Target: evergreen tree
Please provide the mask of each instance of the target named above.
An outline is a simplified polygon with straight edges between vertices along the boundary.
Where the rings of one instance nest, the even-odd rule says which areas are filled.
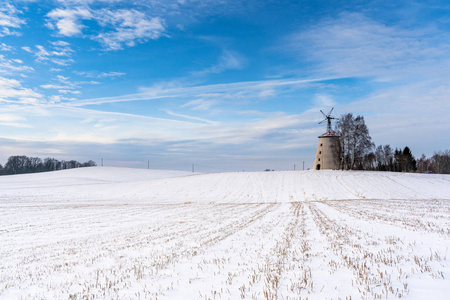
[[[409,147],[406,146],[403,151],[402,156],[403,170],[407,172],[412,172],[416,171],[416,161],[413,156],[411,152]]]

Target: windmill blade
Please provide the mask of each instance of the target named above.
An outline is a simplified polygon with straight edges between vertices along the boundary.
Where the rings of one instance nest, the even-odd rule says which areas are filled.
[[[322,122],[327,121],[327,119],[326,117],[325,119],[318,123],[319,124],[324,123]]]
[[[333,107],[328,114],[329,117],[334,109],[334,107]]]
[[[320,111],[326,119],[328,116],[321,110]]]

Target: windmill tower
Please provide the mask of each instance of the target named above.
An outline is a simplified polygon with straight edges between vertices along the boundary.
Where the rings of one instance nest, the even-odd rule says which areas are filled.
[[[332,117],[331,114],[334,108],[333,107],[327,115],[321,109],[320,111],[325,118],[325,119],[318,123],[320,124],[327,120],[327,132],[318,137],[319,138],[319,142],[315,158],[314,165],[314,170],[335,169],[339,169],[339,159],[336,152],[335,147],[339,142],[339,136],[335,134],[332,130],[331,124],[331,120],[335,119],[337,118]]]

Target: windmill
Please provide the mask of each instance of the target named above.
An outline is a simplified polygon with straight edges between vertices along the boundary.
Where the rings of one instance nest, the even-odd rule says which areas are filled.
[[[331,124],[331,120],[338,118],[331,116],[334,108],[332,108],[327,115],[321,109],[320,111],[325,119],[318,123],[321,124],[327,120],[327,132],[318,137],[319,139],[319,143],[317,148],[316,155],[314,163],[314,170],[320,170],[329,169],[333,170],[339,169],[339,158],[336,151],[336,145],[339,145],[339,135],[336,135],[332,130]]]
[[[321,109],[320,111],[325,118],[325,119],[318,123],[319,124],[324,123],[322,122],[327,121],[327,133],[332,133],[331,122],[332,119],[338,119],[333,117],[332,118],[331,114],[334,109],[334,106],[327,115]]]

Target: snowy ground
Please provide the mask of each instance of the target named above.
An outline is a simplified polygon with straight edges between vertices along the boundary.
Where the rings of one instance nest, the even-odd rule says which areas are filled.
[[[183,172],[105,168],[98,167],[37,174],[0,177],[0,299],[315,299],[392,299],[398,297],[409,299],[450,299],[450,176],[375,172],[305,171],[290,172],[224,173],[199,175]]]

